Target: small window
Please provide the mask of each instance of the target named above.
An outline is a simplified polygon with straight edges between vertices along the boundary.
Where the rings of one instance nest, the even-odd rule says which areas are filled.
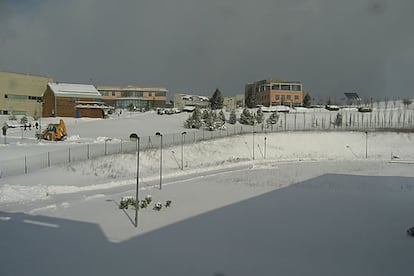
[[[299,100],[299,96],[297,95],[295,95],[294,98],[295,100]]]
[[[112,96],[115,96],[115,91],[112,91]]]
[[[290,100],[291,99],[291,95],[287,95],[287,99]]]
[[[280,95],[276,95],[275,98],[275,100],[279,100],[280,99]]]

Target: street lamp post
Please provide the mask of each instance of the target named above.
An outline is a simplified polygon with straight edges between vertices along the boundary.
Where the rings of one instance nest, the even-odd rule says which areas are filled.
[[[264,137],[264,159],[266,159],[266,153],[267,147],[266,149],[267,146],[267,142],[266,144],[267,140],[267,137]]]
[[[42,99],[38,99],[37,102],[37,104],[38,102],[40,106],[39,117],[39,134],[41,134],[42,131],[40,130],[42,129],[41,124],[42,119],[43,107],[43,101]],[[38,136],[40,137],[40,135]]]
[[[182,136],[181,143],[182,141],[181,146],[181,170],[183,170],[183,163],[184,165],[183,158],[183,146],[185,142],[185,135],[188,133],[184,131],[184,132],[181,133]]]
[[[156,136],[159,136],[161,140],[160,141],[160,180],[159,187],[161,191],[162,188],[162,159],[163,161],[162,157],[163,149],[162,151],[163,143],[163,136],[160,132],[156,132]]]
[[[135,227],[139,226],[138,225],[138,217],[139,199],[139,160],[140,142],[140,138],[136,133],[132,133],[131,135],[130,133],[130,140],[132,141],[136,141],[137,162],[136,181],[136,197],[135,216]]]
[[[368,142],[368,131],[365,132],[366,136],[366,140],[365,147],[366,145],[365,150],[365,157],[367,160],[368,156],[367,146]]]
[[[254,142],[254,132],[255,134],[254,127],[254,123],[253,125],[252,140],[253,145],[252,146],[252,155],[253,161],[255,159],[255,155]]]

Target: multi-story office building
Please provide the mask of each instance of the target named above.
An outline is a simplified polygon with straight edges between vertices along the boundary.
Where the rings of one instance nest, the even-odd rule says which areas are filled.
[[[97,90],[101,93],[103,101],[108,104],[116,108],[122,108],[124,109],[133,107],[140,110],[143,109],[151,109],[159,107],[165,107],[167,97],[166,95],[168,91],[166,88],[158,87],[146,87],[127,85],[129,86],[97,86]]]
[[[297,106],[301,106],[303,103],[303,85],[299,82],[292,82],[272,78],[252,83],[246,84],[245,89],[245,95],[247,104],[255,103],[256,105],[271,106],[280,105]]]
[[[52,82],[52,78],[45,76],[0,71],[0,114],[5,114],[24,115],[36,117],[41,116],[43,107],[43,95],[46,90],[48,82]]]

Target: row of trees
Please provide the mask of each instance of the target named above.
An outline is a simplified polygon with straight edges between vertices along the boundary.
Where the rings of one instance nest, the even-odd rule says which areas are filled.
[[[210,130],[214,130],[220,128],[224,126],[226,122],[226,118],[223,111],[221,110],[218,112],[214,110],[208,110],[206,109],[201,112],[199,108],[196,108],[183,124],[187,128],[193,128],[200,129],[202,126]],[[263,111],[259,108],[256,112],[250,112],[249,109],[245,108],[242,113],[240,117],[240,123],[242,124],[249,125],[260,124],[264,123],[264,115]],[[279,119],[279,115],[277,112],[273,112],[266,121],[266,124],[276,124]],[[237,120],[235,109],[230,112],[228,123],[231,124],[236,124]]]
[[[207,110],[207,109],[202,112],[197,107],[187,119],[183,125],[187,128],[194,128],[198,129],[202,127],[205,127],[210,130],[213,130],[224,126],[226,119],[223,111],[221,110],[217,113],[216,111],[212,110]]]

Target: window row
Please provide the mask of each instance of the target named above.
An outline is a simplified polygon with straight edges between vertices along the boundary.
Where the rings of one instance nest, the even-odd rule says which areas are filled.
[[[144,93],[148,93],[148,96],[153,97],[155,96],[156,97],[166,96],[166,92],[154,92],[148,91],[150,92],[136,91],[118,91],[121,93],[121,97],[143,97],[144,95]],[[104,96],[115,96],[117,91],[100,91],[101,95]]]
[[[256,92],[260,92],[273,90],[292,91],[302,91],[302,85],[296,84],[271,84],[273,85],[268,84],[266,85],[264,85],[256,87]]]
[[[293,98],[295,101],[299,101],[299,96],[297,95],[275,95],[275,101],[284,101],[286,100],[291,101]],[[265,96],[261,96],[260,99],[262,101],[267,101],[269,100],[269,96],[267,95],[263,95]]]
[[[9,99],[26,100],[31,100],[40,102],[42,101],[42,97],[33,96],[27,95],[8,94],[6,94],[5,93],[4,98]]]
[[[291,95],[275,95],[275,99],[276,101],[280,100],[284,101],[282,100],[290,100],[292,99]],[[294,95],[294,100],[299,100],[299,96],[298,95]]]

